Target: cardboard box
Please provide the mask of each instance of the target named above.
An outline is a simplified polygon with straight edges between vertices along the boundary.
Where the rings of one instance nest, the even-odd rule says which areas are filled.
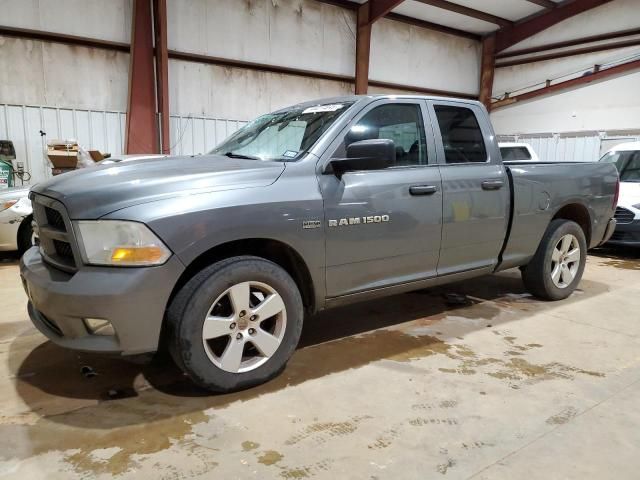
[[[47,155],[54,168],[76,168],[77,164],[77,151],[71,150],[57,150],[49,147]]]

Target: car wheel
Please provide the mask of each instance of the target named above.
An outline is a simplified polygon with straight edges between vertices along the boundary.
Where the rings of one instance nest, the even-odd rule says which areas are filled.
[[[34,231],[32,223],[33,220],[31,216],[27,216],[22,222],[19,228],[17,241],[18,249],[20,255],[24,254],[28,249],[37,244],[37,238]]]
[[[207,267],[192,278],[181,288],[168,309],[169,349],[176,364],[200,386],[215,392],[229,392],[244,389],[266,382],[279,374],[294,351],[300,338],[303,321],[303,305],[300,293],[294,281],[286,271],[274,263],[258,257],[241,256],[224,260]]]
[[[573,221],[558,219],[550,223],[532,260],[522,271],[522,276],[525,286],[532,294],[547,300],[560,300],[568,297],[576,288],[582,277],[586,262],[587,249],[585,236],[581,227]]]

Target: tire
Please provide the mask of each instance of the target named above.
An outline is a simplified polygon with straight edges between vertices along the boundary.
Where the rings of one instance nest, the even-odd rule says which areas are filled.
[[[303,303],[299,290],[290,275],[278,265],[262,258],[249,256],[239,256],[220,261],[204,269],[188,281],[179,291],[169,306],[167,313],[169,350],[174,361],[197,385],[214,392],[225,393],[249,388],[268,381],[282,372],[298,344],[303,324]]]
[[[33,238],[33,234],[32,217],[28,215],[22,222],[18,230],[17,241],[19,255],[23,255],[30,247],[34,246]]]
[[[556,219],[551,222],[546,231],[534,256],[530,262],[522,271],[522,279],[528,291],[539,298],[554,301],[564,299],[571,295],[581,280],[586,263],[587,249],[585,235],[581,227],[576,222],[560,219]],[[576,248],[578,249],[576,258]]]

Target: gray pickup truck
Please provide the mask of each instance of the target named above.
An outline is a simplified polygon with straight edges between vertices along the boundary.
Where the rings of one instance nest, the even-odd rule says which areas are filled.
[[[544,299],[559,300],[571,294],[582,277],[587,249],[604,243],[613,232],[618,180],[615,164],[503,162],[486,110],[479,102],[417,96],[349,96],[305,103],[264,115],[246,125],[208,154],[127,161],[69,173],[35,186],[30,194],[41,245],[22,256],[21,275],[29,299],[28,310],[34,325],[53,342],[67,348],[130,355],[168,348],[177,364],[198,384],[213,391],[232,391],[265,382],[282,371],[297,345],[305,316],[326,308],[424,288],[519,267],[527,290]]]

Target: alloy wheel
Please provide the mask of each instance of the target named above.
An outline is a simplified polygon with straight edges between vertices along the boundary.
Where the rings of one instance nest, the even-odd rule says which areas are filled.
[[[202,332],[203,344],[208,357],[218,368],[231,373],[244,373],[255,369],[267,362],[276,352],[282,342],[286,328],[286,308],[280,295],[270,286],[261,282],[250,281],[233,285],[224,292],[213,302],[205,319]]]

